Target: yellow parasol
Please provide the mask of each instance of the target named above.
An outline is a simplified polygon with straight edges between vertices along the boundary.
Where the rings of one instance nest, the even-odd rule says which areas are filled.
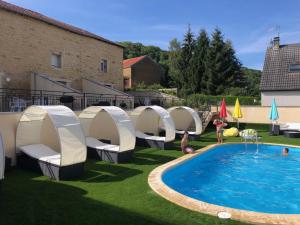
[[[239,129],[239,126],[238,119],[243,117],[240,105],[238,98],[237,97],[234,109],[232,116],[233,118],[237,120],[237,126]]]

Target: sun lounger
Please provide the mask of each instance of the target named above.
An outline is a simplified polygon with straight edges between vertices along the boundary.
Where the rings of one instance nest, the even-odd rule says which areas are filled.
[[[300,131],[300,123],[286,123],[284,124],[280,124],[280,132],[283,133],[285,131]]]
[[[41,171],[44,175],[58,180],[74,178],[82,175],[84,168],[84,163],[86,159],[86,149],[85,138],[78,119],[74,113],[68,108],[64,106],[31,106],[25,110],[19,122],[17,130],[16,144],[17,148],[17,166],[28,169]]]
[[[188,131],[190,140],[197,140],[202,132],[202,123],[201,119],[198,114],[194,109],[184,106],[175,106],[177,107],[172,107],[167,110],[170,114],[174,122],[176,130],[176,136],[177,138],[181,138],[184,133],[184,131]]]
[[[86,136],[86,141],[88,149],[88,157],[96,158],[98,159],[115,163],[127,162],[131,160],[133,156],[133,152],[135,145],[135,141],[136,141],[133,124],[125,111],[117,107],[113,106],[92,106],[84,110],[79,116],[82,125]],[[98,140],[103,138],[115,141],[114,144],[108,144]]]
[[[134,123],[136,131],[136,145],[156,148],[165,149],[169,148],[173,146],[173,142],[175,138],[175,126],[173,121],[168,111],[159,106],[142,106],[136,108],[130,115]],[[156,130],[158,134],[160,130],[164,130],[164,136],[152,135],[147,134],[149,133],[153,133],[153,130]]]

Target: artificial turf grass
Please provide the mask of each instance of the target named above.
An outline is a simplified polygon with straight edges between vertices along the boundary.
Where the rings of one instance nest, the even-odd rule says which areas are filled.
[[[175,142],[177,150],[161,150],[149,148],[137,148],[133,162],[128,164],[111,164],[94,160],[88,160],[86,164],[86,174],[78,180],[58,182],[31,172],[15,169],[7,174],[0,191],[0,224],[6,225],[27,224],[51,225],[53,224],[104,225],[118,224],[123,225],[162,224],[171,225],[186,225],[205,224],[209,225],[222,224],[235,225],[244,223],[228,220],[220,220],[215,217],[188,210],[169,202],[152,191],[147,183],[148,175],[155,167],[183,155],[179,150],[179,141]],[[286,138],[281,136],[275,137],[268,136],[265,127],[251,125],[258,130],[263,142],[270,142],[286,144],[299,144],[299,140]],[[210,130],[202,135],[200,141],[190,142],[197,149],[216,142],[214,130]],[[240,142],[240,138],[228,138],[224,141]]]

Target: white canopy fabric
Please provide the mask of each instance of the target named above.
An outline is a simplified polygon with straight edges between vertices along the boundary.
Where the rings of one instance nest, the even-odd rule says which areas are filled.
[[[16,143],[17,151],[23,147],[28,145],[45,144],[44,142],[50,143],[54,143],[51,147],[60,154],[60,166],[65,166],[83,162],[86,160],[86,146],[85,137],[79,121],[75,113],[67,107],[63,106],[31,106],[26,109],[20,119],[17,130]],[[51,139],[56,139],[58,143],[55,148],[55,141]],[[35,148],[37,152],[39,148]],[[38,154],[42,157],[38,152]]]
[[[136,131],[136,136],[140,138],[147,139],[163,141],[168,142],[173,141],[175,138],[175,125],[168,111],[163,108],[159,106],[142,106],[135,108],[133,112],[131,113],[131,117],[134,123]],[[145,134],[145,132],[157,133],[161,127],[160,128],[160,123],[161,125],[165,131],[165,137],[153,136]]]
[[[97,138],[101,139],[105,136],[111,140],[116,139],[114,144],[118,144],[117,150],[121,152],[124,151],[133,150],[135,147],[135,140],[136,142],[135,131],[132,122],[126,112],[120,108],[115,106],[91,106],[82,111],[82,112],[79,116],[80,121],[83,127],[86,137]],[[99,143],[95,144],[100,147],[101,143],[98,141]],[[89,141],[90,145],[96,141]],[[104,134],[101,138],[100,131]],[[114,152],[116,149],[114,147]],[[116,130],[116,132],[113,131]]]
[[[195,110],[189,107],[183,106],[176,106],[168,109],[168,111],[170,114],[175,124],[177,134],[178,133],[183,133],[183,131],[188,130],[189,130],[192,125],[196,126],[194,131],[189,131],[190,134],[199,135],[202,133],[202,123],[201,119],[198,114]]]
[[[5,153],[4,148],[3,141],[1,133],[0,134],[0,180],[3,179],[4,179],[5,163]]]

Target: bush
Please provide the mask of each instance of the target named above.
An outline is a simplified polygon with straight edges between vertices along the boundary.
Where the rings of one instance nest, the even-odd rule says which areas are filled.
[[[162,88],[164,87],[159,84],[154,84],[147,86],[146,89],[155,90],[164,89]]]
[[[225,98],[226,104],[229,105],[235,105],[236,98],[239,98],[239,101],[241,105],[260,105],[260,100],[258,97],[240,96],[214,96],[199,94],[195,94],[188,96],[186,99],[186,105],[190,106],[191,107],[197,108],[199,107],[207,104],[212,105],[219,105],[223,98]]]

